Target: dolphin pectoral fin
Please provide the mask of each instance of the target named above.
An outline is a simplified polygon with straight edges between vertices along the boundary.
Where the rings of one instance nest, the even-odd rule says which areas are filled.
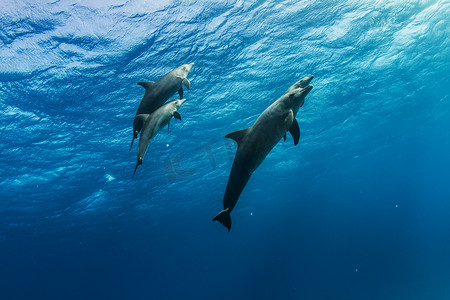
[[[300,129],[297,120],[294,118],[293,122],[290,128],[289,127],[289,132],[290,132],[294,140],[294,145],[296,146],[298,144],[300,136]]]
[[[184,78],[182,82],[183,86],[184,84],[189,91],[190,89],[190,85],[191,87],[190,81],[186,78]],[[181,96],[180,99],[182,98]]]
[[[183,99],[183,87],[181,87],[178,91],[178,92],[180,99]]]
[[[214,217],[212,221],[218,221],[230,231],[231,227],[231,220],[229,208],[225,209],[220,212]]]
[[[234,140],[239,144],[247,133],[249,129],[250,128],[247,128],[243,129],[236,131],[230,133],[225,136],[226,138],[230,138]]]
[[[285,133],[283,138],[285,143],[286,140],[286,133]]]
[[[181,116],[179,112],[177,111],[176,110],[173,114],[173,117],[179,120],[181,120]]]
[[[150,93],[151,87],[152,89],[155,83],[154,81],[140,81],[142,82],[138,82],[137,85],[139,85],[145,88],[147,94],[149,91]]]

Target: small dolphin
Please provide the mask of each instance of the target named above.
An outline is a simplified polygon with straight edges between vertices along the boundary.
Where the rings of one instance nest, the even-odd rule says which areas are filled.
[[[143,160],[148,148],[149,144],[154,136],[166,125],[168,125],[172,117],[181,120],[181,116],[177,110],[184,102],[186,99],[180,100],[174,100],[167,103],[160,107],[151,114],[140,114],[136,116],[143,124],[141,136],[140,136],[137,154],[137,163],[133,175],[135,174],[137,167],[143,163]]]
[[[313,78],[313,75],[302,79],[289,88],[283,96],[274,102],[262,113],[251,127],[236,131],[226,135],[226,138],[231,138],[237,142],[238,146],[229,177],[223,200],[223,210],[213,218],[213,221],[218,221],[230,231],[231,227],[231,219],[230,214],[235,206],[242,191],[246,185],[252,174],[264,160],[273,147],[285,136],[287,131],[291,133],[294,139],[294,144],[297,145],[300,136],[300,132],[297,121],[295,117],[298,110],[304,103],[306,95],[312,90],[313,86],[309,84]]]
[[[156,82],[150,81],[146,81],[138,82],[137,84],[145,88],[145,92],[135,116],[133,123],[133,138],[130,147],[130,151],[134,141],[137,137],[143,126],[143,122],[141,118],[137,118],[137,115],[142,114],[150,114],[153,112],[166,102],[174,93],[178,91],[181,100],[183,97],[183,85],[189,90],[191,85],[187,77],[194,63],[185,64],[167,73]]]

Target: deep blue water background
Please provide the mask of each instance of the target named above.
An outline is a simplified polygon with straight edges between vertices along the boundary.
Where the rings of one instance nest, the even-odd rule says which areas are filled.
[[[450,1],[202,1],[5,1],[0,2],[0,299],[441,299],[450,299],[450,50]],[[232,214],[233,224],[231,232],[210,220],[222,208],[222,199],[236,146],[224,137],[227,133],[250,126],[264,109],[298,79],[315,74],[314,87],[297,115],[302,133],[299,145],[295,148],[291,137],[277,145],[251,178]],[[132,179],[136,159],[136,146],[128,153],[133,118],[144,91],[135,82],[157,79],[174,67],[195,61],[189,77],[192,86],[181,109],[182,121],[172,120],[170,134],[164,129],[152,142],[143,165]]]

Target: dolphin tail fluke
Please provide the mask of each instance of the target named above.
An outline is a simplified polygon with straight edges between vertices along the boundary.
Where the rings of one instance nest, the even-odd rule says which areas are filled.
[[[229,209],[228,207],[227,209],[223,210],[213,218],[213,221],[218,221],[230,231],[231,227],[231,219]]]

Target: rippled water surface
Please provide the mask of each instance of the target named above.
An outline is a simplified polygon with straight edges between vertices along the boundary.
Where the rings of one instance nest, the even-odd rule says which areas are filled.
[[[450,300],[450,97],[450,1],[106,1],[4,1],[0,3],[0,263],[0,299],[418,299]],[[277,144],[247,184],[234,211],[232,232],[210,221],[219,211],[237,145],[223,136],[253,124],[257,117],[296,81],[312,74],[314,87],[297,115],[301,131],[300,145],[294,147],[292,136]],[[183,121],[172,120],[169,133],[165,128],[153,139],[143,164],[132,178],[136,160],[136,144],[130,153],[133,117],[145,91],[136,82],[157,79],[178,65],[195,62],[188,77],[192,88],[183,92],[187,100],[179,110]]]

